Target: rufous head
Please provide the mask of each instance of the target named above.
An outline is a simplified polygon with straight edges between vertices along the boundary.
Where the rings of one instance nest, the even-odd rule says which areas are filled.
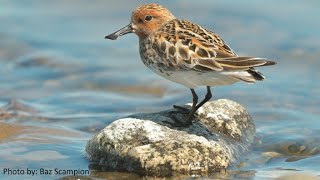
[[[147,4],[140,6],[133,11],[130,24],[119,30],[105,37],[107,39],[115,40],[116,39],[120,36],[130,33],[134,33],[137,34],[140,40],[143,40],[155,31],[159,29],[162,25],[171,20],[175,19],[175,17],[171,14],[169,10],[162,6],[158,4],[153,3],[151,4]]]

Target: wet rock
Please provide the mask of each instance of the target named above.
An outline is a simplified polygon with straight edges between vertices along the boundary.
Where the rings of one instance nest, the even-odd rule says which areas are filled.
[[[202,174],[227,168],[239,158],[250,146],[254,139],[255,131],[255,127],[252,119],[244,107],[235,102],[226,99],[222,99],[207,103],[197,111],[196,119],[192,125],[188,127],[184,127],[173,119],[184,120],[187,115],[176,110],[169,110],[156,113],[144,114],[136,114],[113,122],[89,140],[86,147],[86,154],[93,164],[97,164],[104,167],[104,170],[110,171],[113,170],[134,172],[142,174],[161,176],[170,176],[174,172],[194,174]]]

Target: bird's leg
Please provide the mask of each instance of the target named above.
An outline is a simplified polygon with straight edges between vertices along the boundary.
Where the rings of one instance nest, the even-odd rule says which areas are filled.
[[[173,105],[173,108],[181,112],[182,113],[189,113],[191,111],[190,107],[181,106],[177,105]],[[196,98],[198,98],[197,96]]]
[[[192,120],[197,109],[196,110],[198,99],[198,97],[195,91],[193,90],[195,89],[190,89],[193,96],[193,103],[190,111],[186,120],[185,126],[186,125],[190,125],[192,124]]]
[[[186,121],[186,125],[190,125],[192,124],[192,120],[196,111],[204,104],[209,101],[212,97],[212,92],[211,94],[210,86],[207,86],[207,93],[204,99],[197,105],[198,98],[194,90],[192,88],[191,91],[193,95],[193,104],[190,112],[188,116]]]
[[[203,105],[207,102],[212,98],[212,94],[211,91],[210,86],[207,86],[207,93],[204,99],[196,106],[196,110],[197,110]]]
[[[177,123],[173,126],[180,127],[187,126],[192,124],[193,115],[195,111],[194,108],[195,110],[198,101],[198,97],[194,89],[190,89],[192,93],[193,97],[193,103],[191,109],[188,108],[175,105],[172,106],[179,111],[181,111],[178,113],[188,114],[188,116],[187,120],[182,121],[172,114],[176,112],[176,111],[171,112],[170,115],[170,117]]]
[[[207,94],[206,94],[204,99],[198,104],[197,105],[198,99],[198,97],[194,89],[190,89],[192,93],[193,97],[193,102],[192,106],[190,110],[186,108],[174,105],[174,108],[181,110],[185,112],[189,112],[187,119],[185,121],[184,125],[187,126],[192,124],[192,120],[194,117],[195,112],[203,105],[207,102],[212,98],[212,94],[211,91],[210,86],[207,86]],[[183,122],[179,121],[174,117],[174,120],[180,123],[182,123]]]

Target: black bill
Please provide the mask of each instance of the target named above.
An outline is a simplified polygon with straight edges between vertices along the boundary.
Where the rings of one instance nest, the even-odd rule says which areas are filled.
[[[133,31],[132,25],[130,24],[121,29],[105,37],[105,39],[115,40],[120,36],[130,33],[134,32]]]

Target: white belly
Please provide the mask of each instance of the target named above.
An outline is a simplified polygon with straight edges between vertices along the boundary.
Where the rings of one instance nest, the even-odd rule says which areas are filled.
[[[203,73],[195,71],[166,71],[160,72],[159,70],[155,70],[153,69],[154,72],[163,77],[169,80],[190,88],[195,88],[199,86],[218,86],[229,85],[235,83],[239,81],[239,79],[234,78],[224,74],[224,72],[209,72]]]

